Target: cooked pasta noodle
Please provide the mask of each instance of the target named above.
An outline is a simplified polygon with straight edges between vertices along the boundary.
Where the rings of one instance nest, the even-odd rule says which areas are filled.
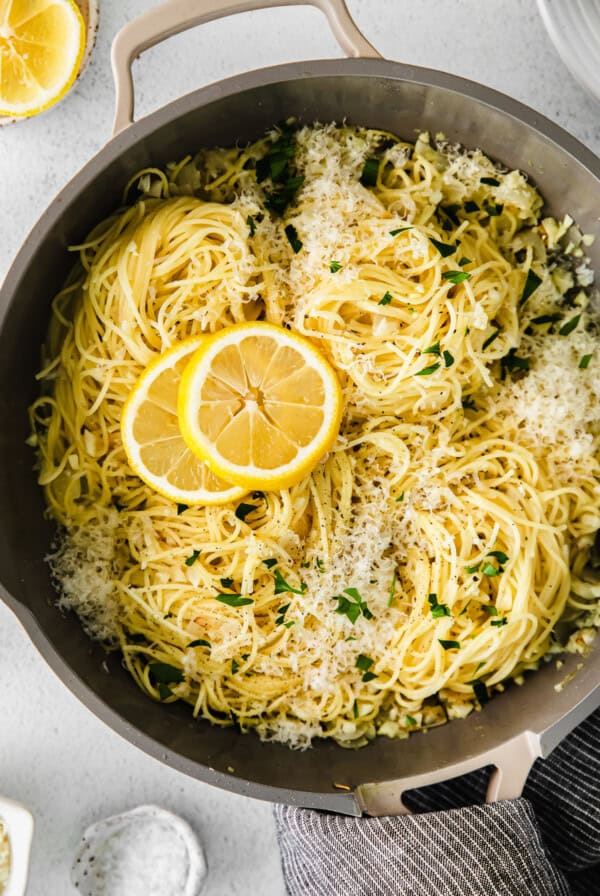
[[[78,249],[81,264],[55,301],[41,375],[43,391],[30,412],[49,512],[63,530],[51,562],[64,607],[77,609],[89,633],[120,649],[135,680],[154,699],[189,701],[198,716],[302,747],[318,736],[357,746],[378,733],[396,736],[466,714],[505,680],[535,667],[543,656],[559,649],[556,624],[594,610],[600,587],[585,581],[585,564],[600,523],[600,390],[595,352],[597,327],[582,236],[570,222],[541,217],[541,198],[522,174],[497,168],[484,154],[420,136],[414,147],[382,132],[330,125],[275,132],[247,148],[207,151],[162,170],[148,169],[130,181],[125,207],[95,229]],[[183,507],[151,491],[127,465],[120,432],[122,406],[147,363],[180,340],[249,319],[265,319],[305,334],[331,360],[344,390],[345,414],[335,447],[310,476],[290,489],[244,497],[244,513],[237,504]],[[233,607],[217,597],[243,594],[253,602]]]

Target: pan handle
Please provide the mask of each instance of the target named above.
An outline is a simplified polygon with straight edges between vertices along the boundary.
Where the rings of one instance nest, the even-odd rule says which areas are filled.
[[[518,798],[522,792],[535,759],[542,755],[540,738],[531,732],[523,732],[495,749],[458,763],[445,769],[446,774],[442,777],[439,771],[383,782],[360,785],[356,790],[355,794],[362,813],[372,816],[409,814],[410,811],[403,801],[404,792],[449,780],[489,765],[495,766],[487,786],[486,803]]]
[[[145,50],[178,33],[213,20],[243,12],[265,8],[310,5],[320,9],[325,15],[335,37],[347,56],[381,58],[379,53],[366,39],[356,25],[347,8],[345,0],[168,0],[163,4],[148,11],[124,26],[117,34],[112,45],[111,59],[116,96],[113,135],[117,134],[133,122],[134,94],[131,67],[134,59]]]

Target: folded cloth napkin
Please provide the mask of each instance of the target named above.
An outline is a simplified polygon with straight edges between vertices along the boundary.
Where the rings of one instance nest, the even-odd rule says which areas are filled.
[[[471,805],[483,801],[489,770],[483,770],[442,784],[410,792],[404,800],[419,815],[379,818],[354,818],[285,806],[274,807],[284,874],[289,896],[492,896],[600,896],[600,709],[566,738],[547,759],[536,761],[521,799],[486,805]]]

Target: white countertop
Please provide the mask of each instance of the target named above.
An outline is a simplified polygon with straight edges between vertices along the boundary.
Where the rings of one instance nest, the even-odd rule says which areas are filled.
[[[270,806],[216,790],[159,764],[120,738],[86,711],[45,665],[12,615],[0,604],[0,793],[28,804],[37,818],[28,896],[70,896],[70,862],[83,829],[95,819],[147,802],[157,803],[185,816],[204,842],[209,868],[206,896],[259,893],[263,896],[282,896],[284,890]],[[600,154],[600,108],[574,81],[555,54],[539,18],[534,0],[418,0],[348,0],[348,5],[367,37],[388,58],[444,69],[480,81],[522,100],[556,121]],[[113,100],[108,47],[118,27],[155,3],[151,0],[100,0],[100,31],[90,66],[66,100],[45,115],[0,130],[0,182],[3,186],[0,208],[0,281],[28,230],[62,185],[109,137]],[[257,12],[206,26],[149,51],[135,67],[139,116],[194,88],[236,73],[285,61],[341,55],[317,10],[305,8]]]

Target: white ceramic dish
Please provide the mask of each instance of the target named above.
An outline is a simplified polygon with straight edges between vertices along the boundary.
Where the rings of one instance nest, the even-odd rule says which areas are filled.
[[[34,826],[33,816],[26,807],[7,798],[0,797],[0,817],[8,834],[11,851],[11,868],[8,882],[2,896],[25,896],[28,875],[30,850]]]
[[[557,51],[564,63],[574,76],[596,99],[600,102],[600,0],[538,0],[539,11],[549,35]]]

